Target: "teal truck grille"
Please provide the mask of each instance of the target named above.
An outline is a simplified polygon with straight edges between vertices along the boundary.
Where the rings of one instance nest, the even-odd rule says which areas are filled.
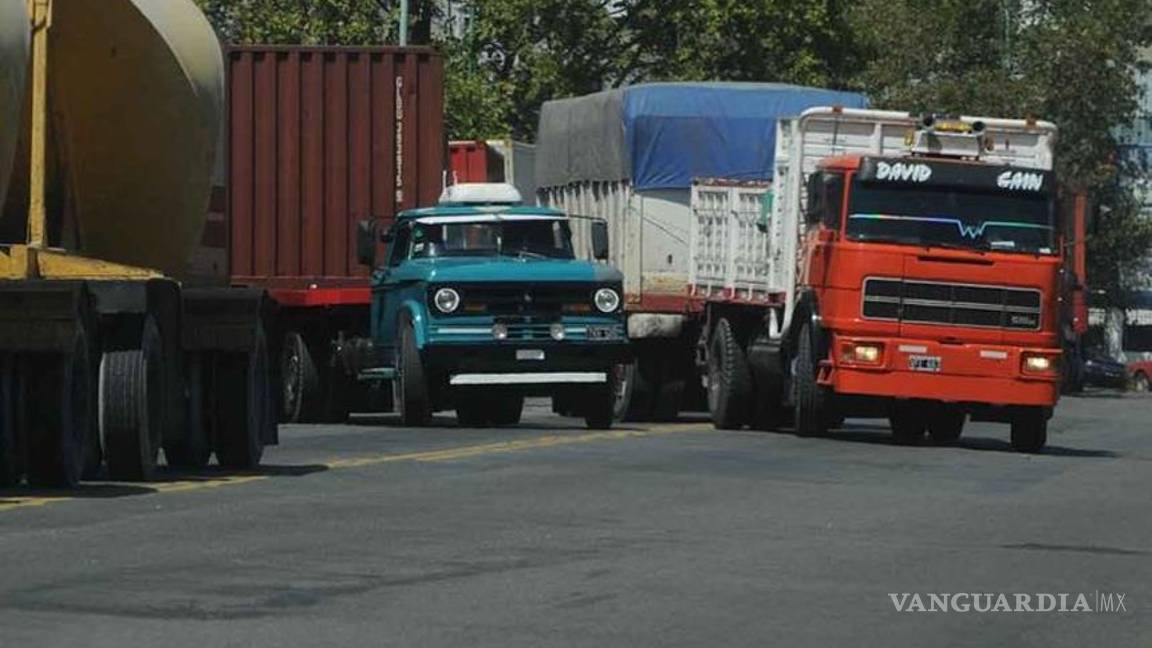
[[[552,285],[522,285],[517,287],[499,286],[457,287],[463,302],[459,312],[463,314],[471,314],[482,313],[494,315],[558,314],[574,308],[590,309],[595,288],[587,285],[576,286]]]

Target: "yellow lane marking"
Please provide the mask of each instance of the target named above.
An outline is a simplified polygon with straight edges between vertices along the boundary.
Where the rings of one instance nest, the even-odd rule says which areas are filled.
[[[115,488],[120,487],[133,490],[140,495],[159,493],[185,492],[254,482],[269,479],[268,475],[251,475],[247,476],[228,476],[195,480],[164,482],[116,483],[102,483],[95,487]],[[81,495],[70,495],[62,493],[58,495],[30,496],[0,496],[0,513],[10,510],[43,506],[47,504],[92,498]],[[111,498],[116,496],[95,496],[95,498],[105,497]]]
[[[674,424],[639,430],[616,430],[568,435],[553,435],[503,442],[454,447],[417,452],[336,459],[320,465],[332,470],[352,468],[399,462],[432,462],[465,459],[480,456],[587,443],[649,437],[674,433],[708,431],[712,429],[709,424]],[[270,475],[239,475],[193,480],[124,484],[124,488],[141,490],[140,494],[186,492],[252,483],[269,479]],[[62,494],[42,496],[0,496],[0,513],[11,510],[44,506],[53,503],[86,499],[86,497]],[[101,484],[113,489],[117,484]]]
[[[704,425],[679,425],[652,428],[645,430],[625,430],[598,432],[578,435],[552,435],[520,440],[400,454],[383,454],[372,456],[333,460],[323,465],[331,469],[349,468],[408,461],[429,462],[461,459],[484,455],[506,453],[526,450],[594,442],[646,437],[679,432],[704,431],[711,428]]]
[[[165,493],[193,491],[254,482],[270,479],[268,475],[253,475],[251,476],[231,476],[202,480],[151,483],[143,485],[154,491]]]

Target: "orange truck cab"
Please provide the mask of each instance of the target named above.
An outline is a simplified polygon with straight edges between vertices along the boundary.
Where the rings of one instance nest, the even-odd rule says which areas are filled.
[[[801,284],[818,310],[822,354],[816,369],[816,382],[829,399],[842,396],[841,410],[851,411],[852,401],[878,397],[887,401],[895,434],[914,438],[928,431],[938,440],[955,440],[967,414],[1013,422],[1019,446],[1043,445],[1043,426],[1059,394],[1059,308],[1060,244],[1054,219],[1055,181],[1049,171],[1019,171],[1010,167],[923,156],[910,159],[854,156],[825,159],[812,179],[813,209],[803,251]],[[800,420],[819,429],[819,420]]]
[[[745,423],[772,427],[790,415],[799,435],[820,435],[850,416],[888,417],[896,441],[913,444],[929,433],[935,442],[955,442],[968,419],[1009,423],[1015,449],[1036,452],[1046,444],[1047,424],[1060,393],[1063,308],[1062,241],[1051,150],[1056,128],[1045,121],[923,117],[883,111],[816,108],[779,127],[770,221],[761,225],[767,239],[766,304],[753,306],[717,302],[709,305],[710,336],[703,343],[713,417],[722,428]]]

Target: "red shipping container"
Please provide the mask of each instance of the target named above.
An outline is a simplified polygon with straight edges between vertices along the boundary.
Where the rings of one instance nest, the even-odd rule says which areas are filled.
[[[450,167],[453,183],[470,183],[501,182],[505,180],[502,160],[492,153],[484,140],[468,141],[454,141],[449,144],[450,156]]]
[[[389,223],[400,210],[435,203],[443,187],[446,148],[443,123],[443,59],[431,48],[340,48],[237,46],[228,51],[229,93],[228,162],[229,257],[233,284],[268,287],[283,303],[295,291],[319,288],[311,297],[329,296],[345,304],[349,299],[330,289],[355,288],[365,296],[370,270],[355,259],[356,222],[373,217]]]

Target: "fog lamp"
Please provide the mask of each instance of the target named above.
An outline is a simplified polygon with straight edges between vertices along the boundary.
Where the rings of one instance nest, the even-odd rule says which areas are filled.
[[[882,354],[882,346],[877,344],[853,344],[845,349],[846,352],[841,355],[846,362],[865,364],[879,364]]]
[[[563,324],[559,323],[553,323],[550,327],[550,336],[556,341],[560,341],[564,340],[566,336],[566,332]]]
[[[1050,357],[1041,355],[1024,355],[1024,370],[1033,373],[1043,373],[1052,371],[1053,367],[1053,362]]]
[[[508,337],[508,329],[506,325],[501,323],[497,323],[492,326],[492,336],[497,340],[506,340]]]

